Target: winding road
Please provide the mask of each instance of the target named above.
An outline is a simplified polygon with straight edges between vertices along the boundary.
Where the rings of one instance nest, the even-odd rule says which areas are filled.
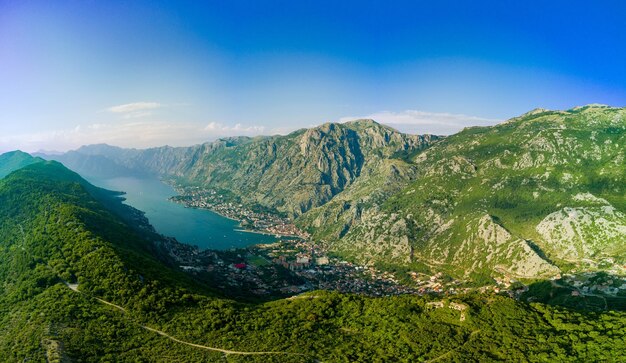
[[[187,342],[174,337],[160,330],[143,325],[141,325],[141,328],[157,334],[177,343],[201,349],[222,353],[226,355],[284,355],[305,356],[305,354],[287,352],[271,351],[240,351],[224,349]],[[112,307],[124,313],[128,313],[126,309],[116,304],[94,297],[98,302]],[[83,294],[78,289],[78,284],[71,284],[65,281],[63,281],[65,285],[73,291]]]

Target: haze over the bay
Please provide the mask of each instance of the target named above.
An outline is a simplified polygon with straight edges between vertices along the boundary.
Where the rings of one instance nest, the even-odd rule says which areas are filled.
[[[583,2],[561,1],[528,3],[443,1],[439,2],[326,1],[306,2],[176,2],[140,0],[131,2],[21,1],[0,1],[0,152],[15,149],[64,151],[86,144],[101,143],[140,148],[164,145],[188,145],[236,135],[280,134],[330,121],[339,122],[368,117],[409,133],[452,134],[467,126],[493,124],[536,108],[567,109],[580,104],[597,103],[626,106],[626,47],[626,29],[623,25],[624,4],[614,1],[595,7]]]

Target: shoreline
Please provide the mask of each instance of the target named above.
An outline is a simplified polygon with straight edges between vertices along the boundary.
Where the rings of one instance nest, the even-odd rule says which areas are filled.
[[[208,208],[190,206],[183,202],[179,202],[172,200],[170,196],[170,201],[174,203],[183,205],[186,208],[209,211],[216,214],[220,216],[239,223],[239,225],[233,230],[239,232],[261,234],[270,236],[274,236],[277,238],[288,237],[293,238],[304,239],[300,236],[296,235],[286,235],[267,232],[259,230],[245,229],[241,224],[242,220],[231,217],[218,212],[218,211]]]
[[[274,236],[276,236],[276,234],[271,233],[258,230],[249,230],[242,228],[236,228],[238,229],[234,229],[234,231],[241,232],[251,233],[267,235]]]
[[[239,225],[242,221],[242,220],[231,217],[221,213],[215,210],[208,208],[199,207],[191,206],[183,202],[176,201],[171,198],[178,197],[182,196],[180,195],[176,195],[178,196],[169,197],[168,200],[173,203],[182,205],[186,208],[201,210],[209,211],[220,216],[239,223]]]
[[[222,213],[216,210],[209,208],[190,205],[184,201],[180,200],[173,199],[179,197],[184,197],[185,195],[181,189],[179,189],[175,183],[169,183],[165,180],[161,179],[161,182],[171,187],[178,195],[167,198],[171,202],[182,205],[186,208],[190,208],[200,210],[204,210],[209,211],[217,215],[228,219],[238,223],[238,225],[233,230],[237,232],[253,233],[271,236],[278,238],[293,238],[298,239],[305,240],[306,238],[299,235],[274,233],[272,232],[255,229],[248,229],[242,225],[243,219],[236,218]],[[289,223],[293,223],[293,221],[289,220]]]
[[[275,236],[277,238],[295,238],[303,240],[303,237],[295,235],[281,234],[279,234],[257,230],[251,230],[240,228],[239,229],[235,229],[235,231],[250,233],[262,234],[267,235]]]

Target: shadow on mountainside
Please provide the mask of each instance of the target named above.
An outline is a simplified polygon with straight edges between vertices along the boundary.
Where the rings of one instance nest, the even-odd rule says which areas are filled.
[[[527,290],[520,297],[521,301],[532,302],[537,302],[579,310],[592,311],[626,311],[626,277],[602,272],[584,272],[575,274],[568,274],[559,279],[539,281],[529,285]]]

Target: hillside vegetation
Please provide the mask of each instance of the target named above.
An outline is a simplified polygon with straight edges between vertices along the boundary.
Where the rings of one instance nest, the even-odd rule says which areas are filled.
[[[198,283],[154,258],[154,244],[104,206],[119,201],[114,194],[97,189],[58,163],[39,161],[14,172],[0,181],[0,356],[3,361],[90,361],[283,362],[457,361],[476,362],[499,360],[548,362],[557,361],[609,361],[623,354],[626,316],[616,312],[592,314],[563,310],[539,304],[528,305],[497,295],[471,295],[446,298],[410,296],[375,298],[318,291],[300,297],[261,304],[245,304],[221,298]],[[227,354],[185,344],[181,342],[231,350]],[[260,355],[241,355],[245,352],[274,352]],[[163,332],[177,340],[157,334],[155,330]]]
[[[39,158],[34,158],[30,155],[21,151],[14,151],[12,152],[8,152],[0,155],[0,179],[4,177],[14,171],[31,164],[36,162],[43,161]]]
[[[446,138],[407,135],[367,119],[341,124],[330,123],[284,136],[227,139],[188,148],[123,149],[102,145],[87,146],[76,151],[72,159],[103,157],[121,168],[175,180],[180,184],[216,190],[238,203],[290,216],[317,241],[324,243],[330,251],[360,262],[411,269],[441,271],[462,279],[503,275],[514,278],[548,278],[566,271],[582,270],[608,264],[615,273],[622,273],[626,264],[626,110],[597,105],[591,105],[564,111],[536,110],[492,127],[473,127]],[[70,159],[69,153],[59,158]]]
[[[241,202],[293,216],[299,215],[313,207],[322,205],[356,181],[377,173],[388,161],[407,156],[426,147],[439,138],[435,136],[407,135],[369,120],[361,120],[343,124],[328,123],[315,128],[297,131],[285,136],[248,138],[244,137],[226,139],[187,148],[174,148],[166,147],[143,150],[123,149],[102,145],[87,146],[61,156],[52,157],[90,177],[95,171],[85,165],[99,165],[98,157],[106,157],[109,163],[113,162],[121,169],[128,169],[135,173],[145,173],[173,179],[186,184],[197,185],[227,192]]]
[[[367,183],[353,185],[324,206],[311,210],[299,219],[300,226],[309,227],[315,238],[326,240],[333,249],[365,261],[380,261],[402,265],[423,262],[435,269],[466,277],[473,273],[504,274],[517,277],[550,277],[571,266],[586,261],[598,263],[606,258],[622,266],[626,263],[626,110],[597,106],[588,106],[565,111],[536,110],[493,127],[468,128],[435,144],[408,161],[416,168],[409,183],[385,184],[375,179]],[[392,185],[396,193],[389,197],[378,198],[370,192],[380,185]]]

